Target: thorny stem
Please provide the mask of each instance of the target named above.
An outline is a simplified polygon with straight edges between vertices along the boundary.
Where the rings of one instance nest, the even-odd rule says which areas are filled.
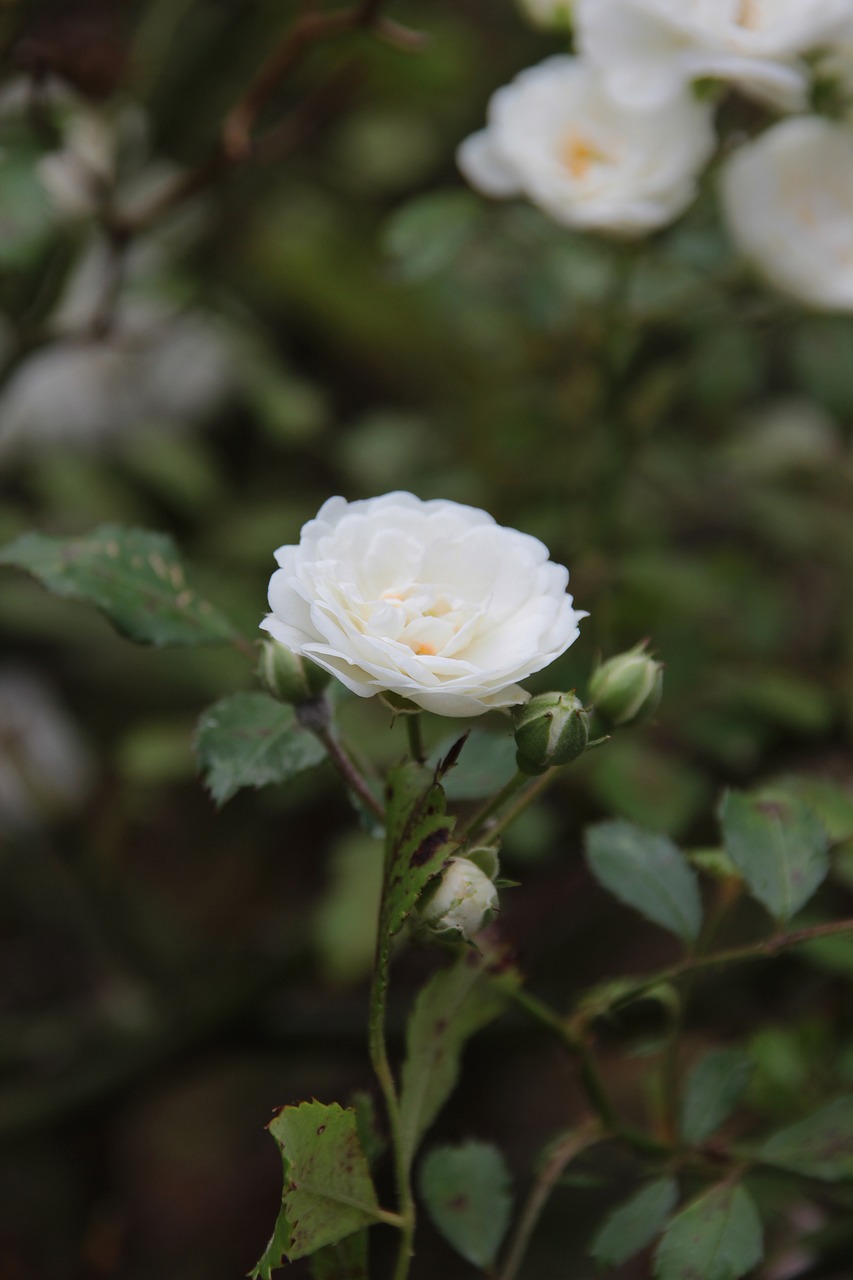
[[[331,729],[331,719],[328,703],[322,696],[298,705],[295,710],[300,725],[314,734],[325,748],[333,765],[346,784],[370,811],[383,822],[385,817],[383,806],[370,789],[365,779]]]
[[[569,1133],[557,1143],[536,1179],[526,1201],[513,1233],[504,1265],[497,1275],[497,1280],[514,1280],[524,1259],[532,1234],[550,1195],[566,1167],[577,1155],[606,1136],[598,1120],[590,1118],[578,1128]]]

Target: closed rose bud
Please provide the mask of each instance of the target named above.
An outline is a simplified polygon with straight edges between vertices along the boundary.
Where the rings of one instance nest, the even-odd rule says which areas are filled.
[[[513,712],[518,768],[528,774],[540,774],[550,767],[568,764],[582,754],[588,744],[589,728],[589,715],[573,692],[566,693],[552,692],[536,696],[522,707]]]
[[[663,665],[645,653],[645,641],[627,652],[617,655],[603,663],[593,674],[589,688],[590,697],[596,711],[613,726],[625,726],[649,719],[657,709],[662,696]]]
[[[264,688],[275,698],[283,702],[296,705],[310,701],[318,696],[330,681],[330,675],[310,661],[294,653],[278,641],[267,641],[262,644],[257,673]]]
[[[492,881],[477,865],[466,858],[459,857],[450,860],[434,892],[421,909],[421,917],[430,930],[439,934],[457,934],[469,941],[492,920],[498,909],[498,893]]]

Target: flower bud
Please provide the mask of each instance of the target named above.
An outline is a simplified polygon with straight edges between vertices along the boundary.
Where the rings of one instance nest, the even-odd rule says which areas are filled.
[[[298,705],[316,698],[328,684],[330,677],[328,673],[309,660],[294,653],[280,642],[271,640],[263,642],[257,673],[264,688],[275,698],[283,702]]]
[[[450,860],[434,892],[421,909],[422,919],[433,932],[441,934],[457,934],[469,941],[492,920],[498,909],[498,893],[492,881],[477,865],[466,858],[458,857]]]
[[[533,697],[528,703],[513,711],[518,768],[528,774],[540,774],[550,767],[568,764],[582,754],[588,743],[589,717],[581,702],[573,693],[550,692]]]
[[[663,665],[645,652],[646,640],[632,649],[607,660],[594,672],[589,685],[590,697],[596,711],[614,727],[638,723],[651,717],[658,707],[662,693]]]

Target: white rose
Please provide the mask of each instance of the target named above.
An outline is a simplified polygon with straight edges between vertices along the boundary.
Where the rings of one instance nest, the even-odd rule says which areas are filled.
[[[724,166],[722,177],[723,207],[732,235],[741,250],[775,286],[802,301],[824,309],[853,311],[853,128],[812,115],[780,123],[736,151]]]
[[[600,77],[583,60],[557,55],[525,71],[490,99],[487,129],[466,139],[457,152],[458,165],[469,182],[489,196],[525,195],[557,221],[577,228],[596,229],[623,235],[637,235],[670,223],[695,197],[697,175],[711,154],[715,144],[711,108],[686,94],[677,106],[658,111],[626,111],[604,92]]]
[[[421,915],[427,925],[437,933],[457,933],[470,940],[492,919],[498,908],[498,893],[492,881],[476,864],[465,858],[459,857],[450,860],[435,891],[422,908]]]
[[[800,55],[819,48],[838,38],[853,13],[853,0],[578,0],[575,17],[578,48],[602,72],[609,92],[626,106],[651,107],[670,101],[691,81],[705,76],[735,83],[746,93],[786,110],[799,110],[805,105],[808,80],[807,68],[797,61]]]
[[[422,501],[409,493],[394,492],[377,498],[349,503],[341,497],[329,498],[316,517],[303,527],[298,546],[283,546],[275,552],[279,568],[271,578],[269,592],[271,612],[261,625],[278,641],[331,673],[356,694],[366,697],[388,690],[427,710],[445,716],[473,716],[526,701],[529,695],[515,682],[550,664],[578,638],[578,621],[587,614],[575,611],[566,590],[568,570],[549,561],[547,547],[531,536],[500,526],[484,511],[445,500]]]

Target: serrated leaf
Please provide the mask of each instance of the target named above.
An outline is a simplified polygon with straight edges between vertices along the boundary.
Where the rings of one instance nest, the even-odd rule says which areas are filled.
[[[600,884],[621,901],[689,943],[695,941],[702,924],[702,909],[697,877],[680,851],[668,837],[643,830],[625,821],[617,820],[599,823],[588,830],[586,836],[586,858],[588,866]]]
[[[752,1070],[752,1061],[746,1053],[736,1048],[712,1050],[694,1066],[687,1079],[681,1108],[680,1131],[684,1141],[690,1144],[701,1144],[726,1120],[744,1092]]]
[[[368,1238],[366,1229],[354,1233],[334,1244],[325,1246],[311,1256],[309,1264],[313,1280],[369,1280],[368,1265]]]
[[[284,1184],[281,1209],[273,1238],[252,1276],[268,1280],[271,1269],[281,1264],[283,1258],[292,1261],[334,1244],[384,1217],[377,1201],[367,1162],[359,1142],[355,1112],[335,1104],[312,1102],[284,1108],[269,1125],[269,1130],[279,1146],[284,1164]]]
[[[618,1208],[608,1215],[590,1245],[589,1252],[601,1267],[614,1267],[620,1265],[650,1244],[660,1232],[676,1204],[678,1197],[678,1183],[671,1176],[649,1182]]]
[[[777,921],[786,921],[808,901],[827,874],[829,867],[829,840],[823,824],[810,807],[796,797],[766,798],[730,791],[724,796],[720,812],[726,851],[743,876],[751,893]]]
[[[424,280],[449,266],[472,235],[481,214],[477,201],[467,192],[455,189],[448,191],[437,191],[411,201],[391,215],[384,230],[385,247],[403,278],[412,281]]]
[[[107,525],[81,537],[68,539],[27,532],[0,551],[0,564],[28,571],[57,596],[88,602],[105,614],[119,632],[131,640],[160,646],[225,643],[235,638],[233,626],[189,585],[172,539],[159,533]]]
[[[760,1220],[751,1197],[743,1187],[721,1184],[702,1194],[672,1219],[656,1253],[654,1275],[660,1280],[738,1280],[758,1264],[763,1257],[763,1234]]]
[[[262,693],[243,692],[220,699],[200,717],[195,736],[196,755],[207,786],[217,804],[222,805],[242,788],[285,783],[325,759],[325,750],[316,738],[298,724],[293,709]]]
[[[435,1148],[426,1157],[420,1171],[421,1192],[432,1221],[444,1237],[466,1260],[481,1268],[489,1268],[493,1263],[508,1226],[512,1203],[509,1172],[501,1152],[493,1144],[471,1141],[456,1147],[446,1146]]]
[[[831,1181],[853,1178],[853,1096],[845,1096],[826,1105],[810,1116],[776,1133],[761,1145],[757,1153],[760,1159],[766,1162],[804,1175]]]
[[[406,1165],[410,1165],[420,1140],[454,1088],[458,1076],[461,1053],[466,1041],[502,1011],[511,988],[518,980],[514,970],[496,971],[487,958],[471,950],[450,967],[435,974],[418,995],[407,1027],[407,1052],[402,1071],[400,1101],[400,1143]]]

